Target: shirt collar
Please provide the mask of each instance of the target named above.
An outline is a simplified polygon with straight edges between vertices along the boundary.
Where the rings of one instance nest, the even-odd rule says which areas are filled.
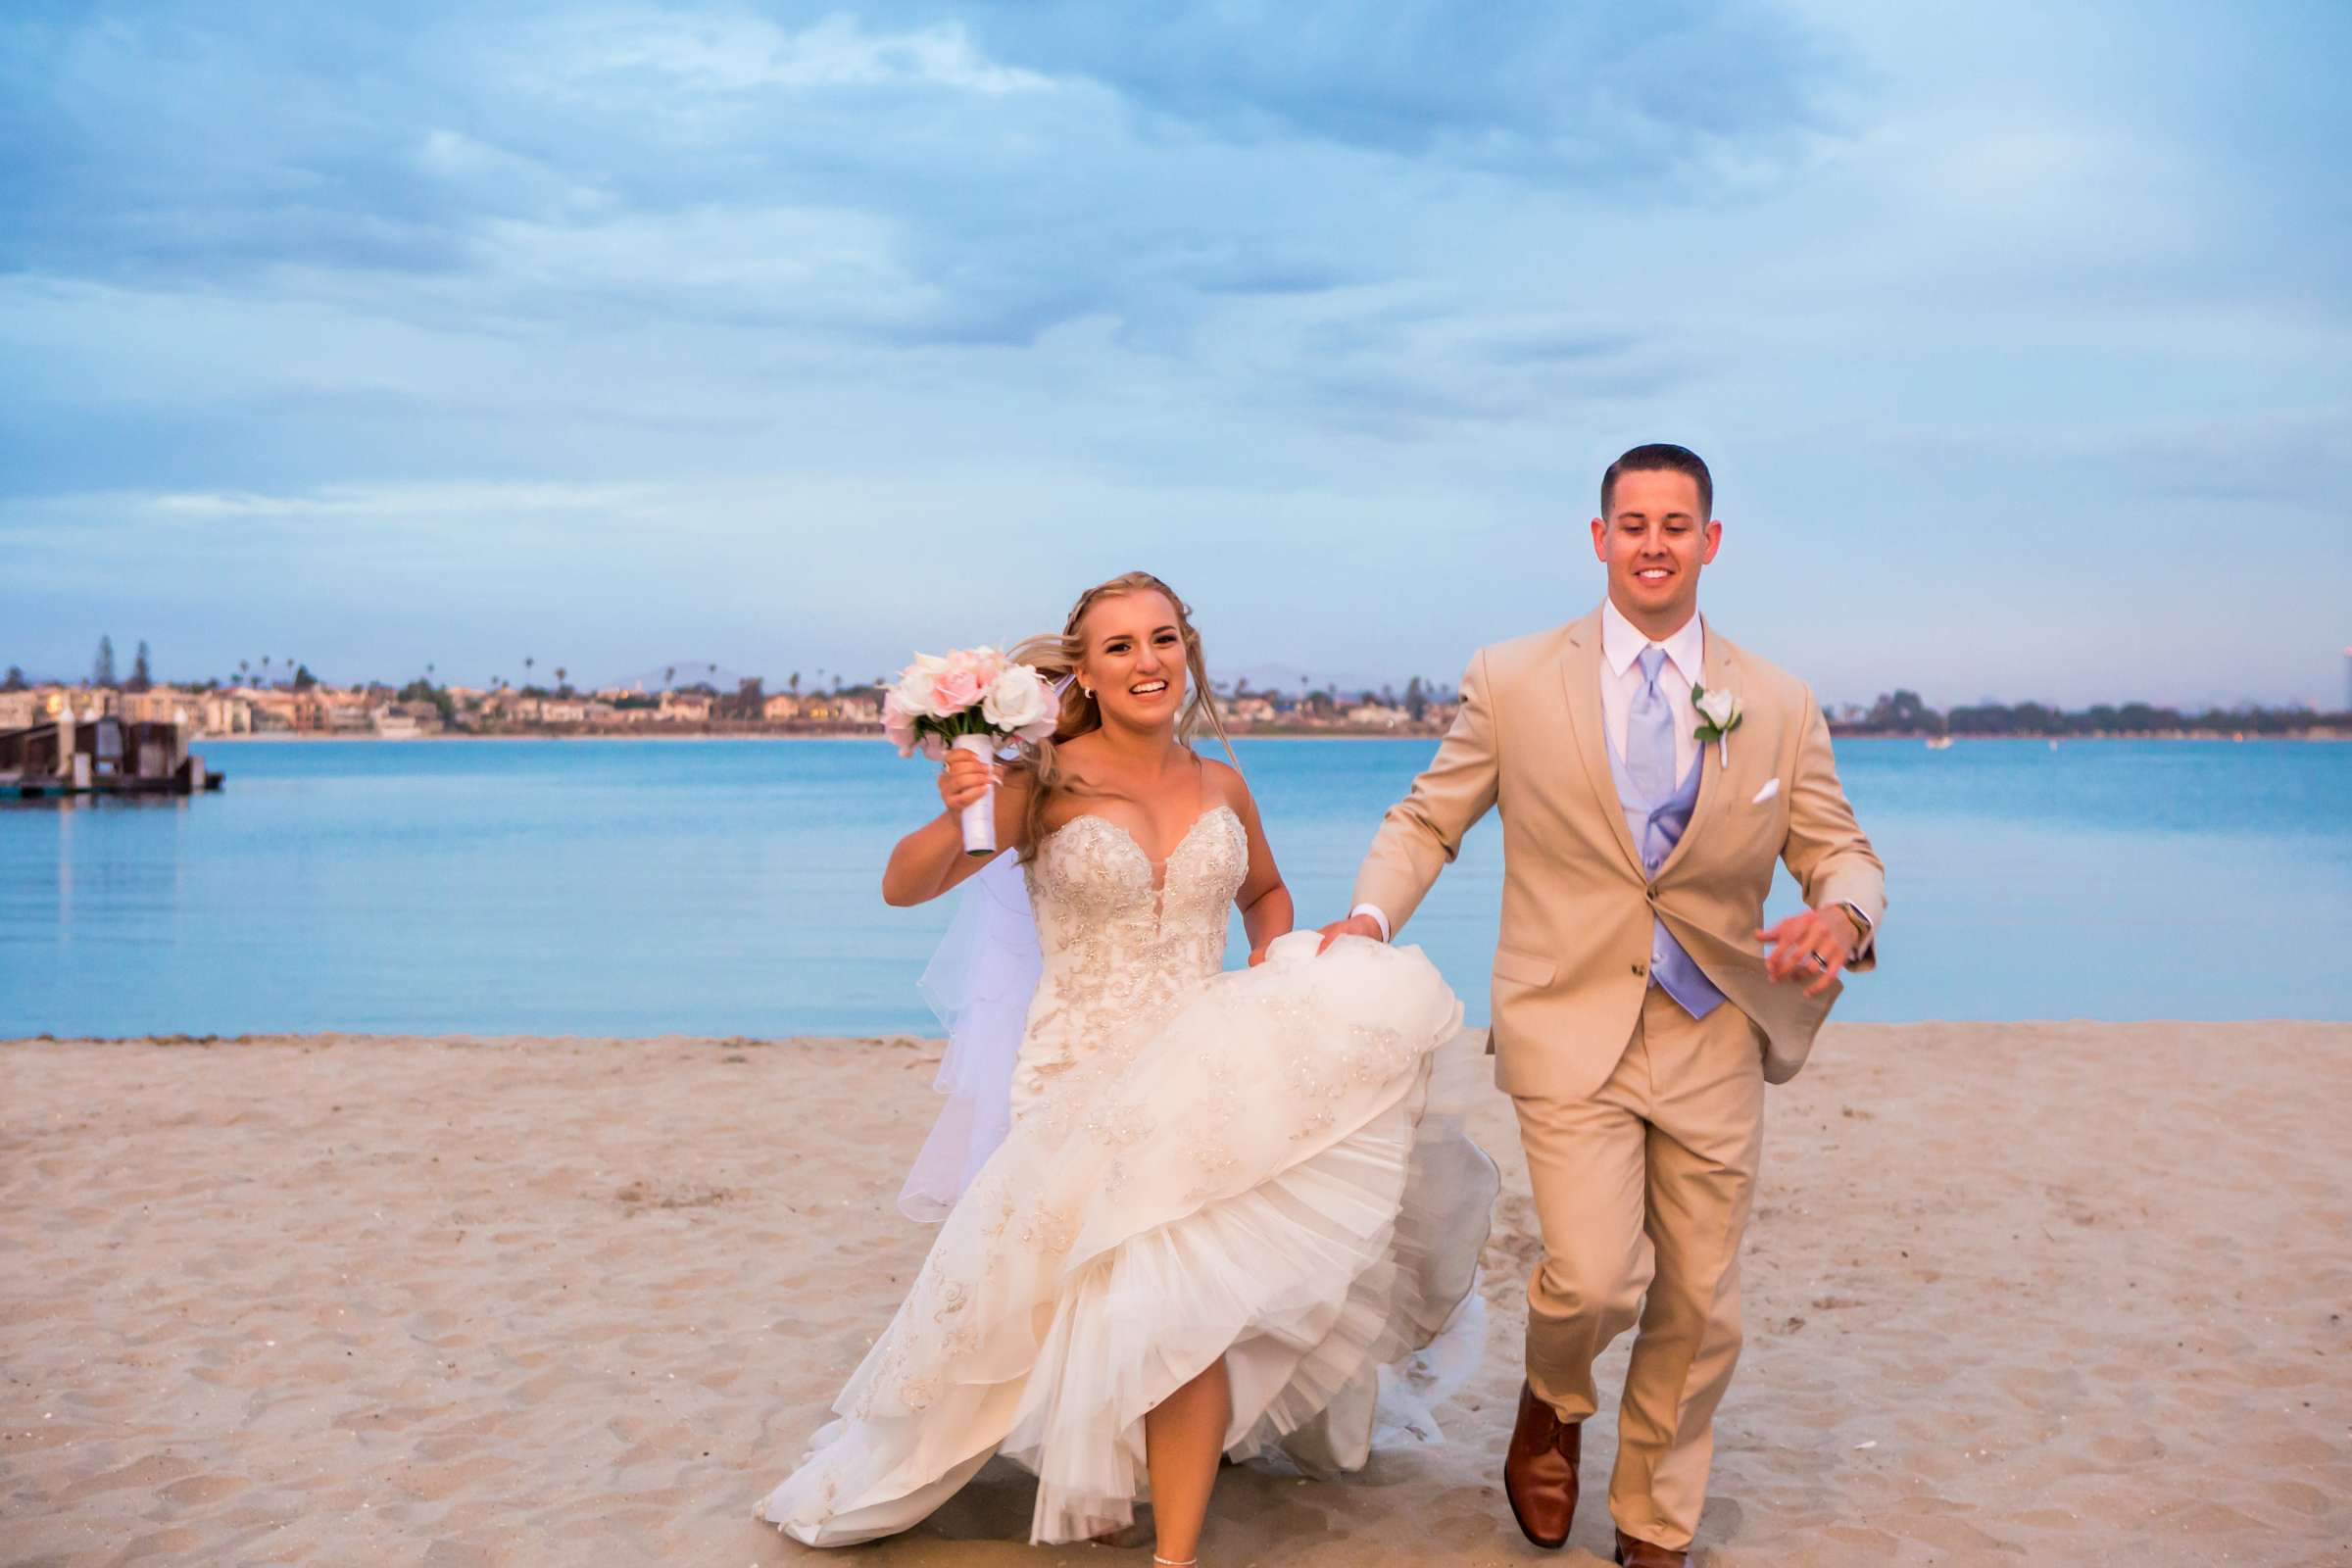
[[[1622,676],[1650,643],[1646,635],[1634,626],[1610,600],[1604,599],[1601,613],[1601,641],[1603,658],[1614,675]],[[1704,635],[1702,617],[1694,612],[1684,625],[1657,645],[1665,649],[1670,662],[1688,683],[1698,683],[1703,676]]]

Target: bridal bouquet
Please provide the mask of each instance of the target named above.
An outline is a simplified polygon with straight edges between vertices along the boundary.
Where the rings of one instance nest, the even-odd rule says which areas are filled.
[[[1054,697],[1042,675],[985,645],[940,657],[919,654],[885,693],[881,717],[885,734],[905,758],[919,750],[934,760],[943,760],[950,749],[966,750],[988,761],[1012,740],[1036,742],[1051,738],[1056,721]],[[994,789],[961,810],[960,823],[966,854],[985,855],[996,853]]]

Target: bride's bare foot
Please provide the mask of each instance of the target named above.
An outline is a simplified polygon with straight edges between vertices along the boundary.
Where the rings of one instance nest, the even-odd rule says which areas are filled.
[[[1089,1539],[1089,1544],[1130,1549],[1155,1545],[1156,1532],[1147,1504],[1130,1523],[1115,1530]]]

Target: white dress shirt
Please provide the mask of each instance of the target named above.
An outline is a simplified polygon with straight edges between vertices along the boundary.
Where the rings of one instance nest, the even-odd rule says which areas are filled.
[[[1631,708],[1644,681],[1637,662],[1647,647],[1660,646],[1668,656],[1657,680],[1673,713],[1673,778],[1677,787],[1689,774],[1699,746],[1694,732],[1699,721],[1690,697],[1690,687],[1703,679],[1704,634],[1702,620],[1695,611],[1681,628],[1656,643],[1633,625],[1611,601],[1604,600],[1601,612],[1601,692],[1603,719],[1610,745],[1621,761],[1626,760]]]

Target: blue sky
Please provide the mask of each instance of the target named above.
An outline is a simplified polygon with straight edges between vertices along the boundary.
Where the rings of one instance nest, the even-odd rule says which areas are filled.
[[[1198,609],[1214,665],[1449,679],[1477,644],[1568,618],[1600,593],[1585,535],[1599,468],[1635,441],[1682,439],[1714,464],[1727,542],[1703,597],[1719,626],[1842,702],[1905,684],[1935,700],[2341,701],[2352,598],[2352,115],[2334,77],[2352,55],[2352,9],[2337,5],[1482,4],[1108,6],[1049,1],[994,6],[10,5],[0,33],[0,662],[78,674],[100,635],[151,641],[165,676],[298,656],[325,676],[519,677],[524,654],[592,681],[692,659],[744,670],[875,673],[925,648],[1044,630],[1087,582],[1140,564],[1170,578]]]

